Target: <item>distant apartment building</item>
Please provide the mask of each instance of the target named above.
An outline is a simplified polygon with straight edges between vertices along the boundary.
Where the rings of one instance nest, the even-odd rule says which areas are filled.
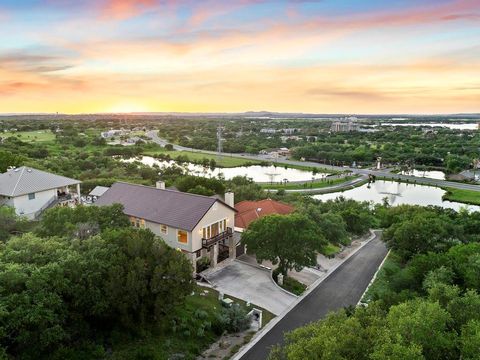
[[[338,121],[334,121],[331,126],[330,130],[333,132],[348,132],[359,131],[360,127],[358,123],[356,122],[357,118],[355,117],[347,117],[343,119]]]
[[[295,128],[286,128],[281,131],[286,135],[291,135],[299,131],[299,129]]]

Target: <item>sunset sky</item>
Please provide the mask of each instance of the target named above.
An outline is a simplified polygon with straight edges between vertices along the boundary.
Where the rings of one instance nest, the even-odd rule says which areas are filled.
[[[0,112],[55,112],[74,113],[152,111],[231,112],[257,110],[322,113],[437,113],[480,112],[480,0],[369,0],[279,1],[257,0],[221,1],[179,0],[0,0]]]

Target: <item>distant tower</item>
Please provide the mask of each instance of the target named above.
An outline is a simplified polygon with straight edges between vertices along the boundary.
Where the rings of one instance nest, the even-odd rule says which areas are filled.
[[[217,148],[218,156],[220,157],[223,151],[223,147],[222,140],[223,142],[222,136],[222,132],[223,128],[220,124],[217,128],[217,137],[218,143]]]

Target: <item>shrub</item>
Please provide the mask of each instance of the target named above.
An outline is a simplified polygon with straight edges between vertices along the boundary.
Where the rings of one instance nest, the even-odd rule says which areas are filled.
[[[206,257],[203,257],[198,260],[197,261],[197,273],[199,273],[207,269],[210,265],[210,258]]]
[[[293,278],[286,276],[285,276],[283,281],[283,285],[278,285],[280,286],[284,289],[296,295],[301,295],[306,289],[306,287],[307,286]],[[272,277],[277,284],[278,284],[278,275],[280,272],[277,267],[277,269],[273,270],[272,275]]]
[[[233,332],[239,332],[248,329],[250,325],[251,320],[246,311],[237,304],[233,304],[232,306],[227,308],[223,308],[221,312],[217,317],[217,322],[224,331]]]

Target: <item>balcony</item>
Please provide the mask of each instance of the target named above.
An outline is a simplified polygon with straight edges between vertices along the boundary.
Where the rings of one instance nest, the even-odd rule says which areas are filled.
[[[214,236],[208,239],[202,238],[202,247],[205,248],[209,248],[209,247],[218,243],[224,240],[226,240],[230,239],[233,234],[233,232],[232,228],[228,227],[227,227],[226,231],[225,231]]]

